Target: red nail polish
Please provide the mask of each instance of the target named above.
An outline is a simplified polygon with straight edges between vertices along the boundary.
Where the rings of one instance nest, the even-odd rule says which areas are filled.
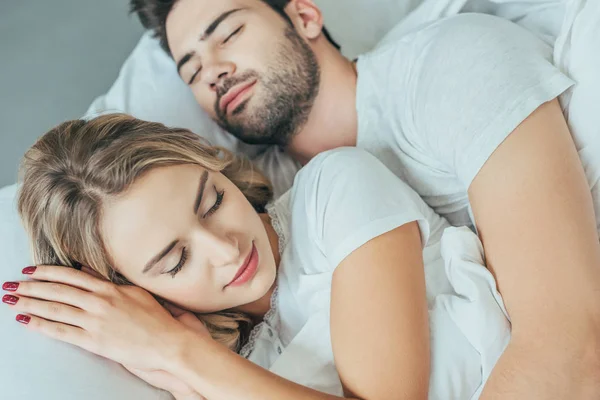
[[[16,317],[16,321],[17,321],[23,324],[27,324],[30,322],[31,318],[31,317],[25,315],[19,314]]]
[[[28,266],[30,267],[27,267],[22,270],[22,274],[31,275],[36,271],[37,267],[33,266]]]
[[[13,282],[5,282],[2,287],[3,290],[13,292],[17,290],[19,286],[19,283]]]
[[[14,305],[18,302],[19,298],[15,296],[9,295],[4,295],[2,299],[2,302],[10,305]]]

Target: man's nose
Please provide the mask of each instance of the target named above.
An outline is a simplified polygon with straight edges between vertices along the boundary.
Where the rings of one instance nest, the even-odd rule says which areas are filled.
[[[209,87],[213,91],[217,91],[218,86],[222,85],[223,81],[234,74],[235,70],[235,65],[231,62],[214,62],[209,65],[205,66],[204,70],[205,69],[203,78],[205,82]]]

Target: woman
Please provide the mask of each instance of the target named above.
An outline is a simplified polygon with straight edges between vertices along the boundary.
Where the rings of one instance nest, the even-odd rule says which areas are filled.
[[[331,399],[343,397],[366,399],[469,398],[481,390],[484,380],[508,341],[508,327],[491,276],[484,267],[472,260],[465,267],[443,267],[439,243],[447,223],[426,206],[417,195],[373,157],[357,149],[341,149],[318,156],[300,171],[290,192],[268,206],[272,194],[268,181],[247,162],[224,150],[208,146],[195,134],[119,114],[64,123],[46,134],[25,154],[18,208],[33,244],[35,266],[23,270],[35,280],[5,283],[3,288],[13,292],[3,300],[20,313],[17,320],[40,332],[119,362],[152,384],[171,391],[177,399]],[[483,308],[455,288],[461,274],[493,308]],[[487,319],[476,328],[459,325],[460,318],[472,320],[479,314]],[[76,270],[78,265],[90,268],[102,278]],[[166,303],[173,316],[156,299]]]

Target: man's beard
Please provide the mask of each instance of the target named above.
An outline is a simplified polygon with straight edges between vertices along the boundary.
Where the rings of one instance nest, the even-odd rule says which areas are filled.
[[[320,70],[315,56],[312,50],[292,28],[288,26],[285,33],[285,39],[279,47],[274,65],[270,66],[266,74],[262,76],[255,71],[249,71],[225,80],[222,86],[218,88],[215,104],[216,121],[226,130],[244,142],[252,144],[270,144],[287,147],[294,135],[302,129],[308,118],[319,90],[320,76]],[[254,105],[251,112],[241,118],[234,118],[247,109],[249,99],[238,105],[228,116],[226,110],[222,110],[219,106],[221,98],[233,87],[239,84],[247,82],[254,78],[262,87],[262,96],[256,99],[263,103]]]

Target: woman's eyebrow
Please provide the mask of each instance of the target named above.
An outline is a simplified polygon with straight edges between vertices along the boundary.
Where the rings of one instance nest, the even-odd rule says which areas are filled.
[[[174,248],[179,241],[177,240],[176,240],[171,243],[163,250],[156,256],[149,261],[144,268],[142,272],[145,274],[149,271],[163,258]]]
[[[206,184],[208,177],[208,171],[204,171],[200,179],[200,182],[196,199],[193,210],[194,214],[197,214],[201,203]]]

